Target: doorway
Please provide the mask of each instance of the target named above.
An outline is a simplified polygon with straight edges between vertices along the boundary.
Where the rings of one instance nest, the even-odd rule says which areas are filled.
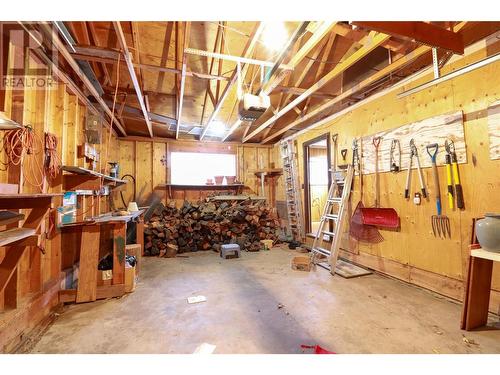
[[[329,187],[331,183],[331,175],[329,171],[331,162],[330,147],[330,134],[326,133],[303,144],[304,158],[304,181],[305,203],[305,224],[306,234],[314,236],[316,233],[320,223],[322,213],[327,199]]]

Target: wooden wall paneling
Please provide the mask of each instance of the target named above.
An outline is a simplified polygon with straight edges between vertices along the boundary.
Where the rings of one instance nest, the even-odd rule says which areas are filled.
[[[489,155],[492,160],[500,159],[500,102],[496,102],[491,105],[488,109],[488,124],[489,146]]]
[[[250,191],[252,193],[259,195],[260,193],[259,183],[259,179],[255,176],[254,171],[258,168],[257,149],[254,147],[245,147],[243,152],[244,158],[244,165],[245,173],[243,182]]]
[[[137,178],[136,174],[135,153],[135,141],[128,141],[118,140],[119,156],[118,160],[120,165],[120,177],[126,174],[129,174]],[[130,202],[133,198],[133,194],[135,186],[131,179],[127,178],[130,182],[126,184],[126,188],[122,191],[125,202]],[[118,208],[123,206],[119,192],[115,197],[115,204]]]
[[[151,172],[152,176],[152,189],[153,189],[160,184],[165,184],[167,181],[167,168],[165,162],[167,153],[166,148],[166,143],[153,142],[153,159]],[[155,194],[159,195],[164,203],[166,203],[166,190],[155,190]]]
[[[386,241],[371,245],[351,241],[349,245],[351,252],[356,247],[359,251],[358,259],[370,257],[371,266],[391,262],[396,267],[411,267],[412,273],[400,278],[457,299],[457,288],[440,282],[433,287],[429,274],[456,280],[459,284],[463,277],[471,232],[472,218],[478,217],[500,205],[500,196],[496,193],[500,188],[498,160],[490,160],[487,108],[499,98],[500,77],[499,73],[500,63],[495,63],[399,100],[395,92],[389,93],[351,111],[327,124],[298,136],[299,165],[302,161],[301,144],[327,131],[339,134],[339,149],[348,148],[347,162],[352,162],[351,146],[353,138],[392,130],[401,126],[452,112],[463,112],[463,128],[460,135],[466,141],[466,150],[462,153],[463,163],[458,166],[463,187],[466,210],[450,210],[444,198],[443,213],[450,218],[452,238],[446,240],[435,238],[432,233],[431,216],[436,212],[431,168],[424,168],[424,179],[431,197],[423,200],[419,207],[404,199],[405,171],[395,174],[385,172],[380,174],[381,194],[381,207],[394,207],[401,218],[401,230],[397,232],[380,230]],[[364,190],[363,201],[368,208],[374,204],[374,174],[363,175]],[[500,267],[494,267],[492,290],[500,290]],[[446,186],[445,168],[440,166],[439,170],[441,194],[445,198]],[[354,188],[351,198],[351,205],[355,206],[359,198],[359,180],[355,177]],[[405,86],[404,90],[433,79],[431,73]],[[419,190],[418,178],[415,170],[412,175],[412,193]],[[464,65],[464,61],[458,60],[445,68],[450,71]],[[423,148],[420,153],[422,165],[430,159]],[[480,51],[476,56],[471,56],[468,61],[475,61],[483,57],[484,51]],[[303,173],[304,166],[300,165],[300,179]],[[389,164],[385,159],[381,165]],[[492,311],[498,311],[498,306]]]
[[[390,151],[391,141],[394,139],[400,140],[402,169],[407,170],[409,161],[410,149],[409,142],[414,138],[422,168],[431,167],[431,162],[426,150],[426,145],[434,143],[438,143],[439,147],[437,158],[437,165],[444,165],[446,152],[444,146],[445,139],[450,139],[454,141],[458,162],[461,163],[466,163],[466,148],[464,134],[462,115],[462,111],[454,111],[456,112],[436,116],[420,121],[401,126],[397,128],[384,131],[363,137],[363,147],[362,151],[363,157],[363,174],[375,173],[375,150],[372,141],[375,136],[381,137],[379,148],[379,158],[378,162],[379,172],[390,172]]]
[[[64,125],[66,129],[65,139],[66,139],[64,151],[65,153],[65,165],[73,166],[77,165],[77,132],[78,110],[78,100],[76,96],[72,95],[68,95],[68,102],[66,112],[65,124]]]
[[[135,156],[136,170],[136,185],[137,197],[136,199],[139,205],[145,205],[147,202],[152,192],[153,186],[151,171],[153,167],[152,163],[153,155],[153,149],[152,142],[136,142],[136,152]]]

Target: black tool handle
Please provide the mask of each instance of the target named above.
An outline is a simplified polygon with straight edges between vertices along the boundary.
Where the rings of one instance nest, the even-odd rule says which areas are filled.
[[[422,196],[425,198],[427,198],[427,193],[425,188],[421,188]]]
[[[409,189],[405,189],[405,199],[409,199]]]
[[[465,207],[464,202],[463,190],[461,185],[459,184],[455,184],[456,197],[457,201],[457,208],[462,209],[466,208]]]

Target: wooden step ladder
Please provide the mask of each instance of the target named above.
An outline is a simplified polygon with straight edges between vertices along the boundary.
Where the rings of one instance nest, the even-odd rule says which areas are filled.
[[[330,270],[331,274],[335,275],[335,268],[337,264],[342,232],[347,215],[347,206],[351,190],[354,172],[353,166],[349,165],[346,170],[332,171],[332,182],[329,189],[328,196],[314,240],[311,250],[311,259],[313,264],[317,264]],[[331,244],[329,250],[321,247],[322,241],[326,240],[331,239]]]
[[[304,242],[304,229],[302,217],[302,209],[300,188],[298,179],[297,156],[295,145],[293,140],[289,140],[281,142],[281,154],[283,162],[283,170],[285,185],[285,192],[288,222],[289,231],[295,240],[300,242]]]

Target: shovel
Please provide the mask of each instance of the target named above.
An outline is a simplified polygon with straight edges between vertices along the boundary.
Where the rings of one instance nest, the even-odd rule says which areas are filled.
[[[380,208],[379,178],[378,163],[378,153],[381,137],[374,137],[372,142],[375,148],[375,208],[361,208],[362,220],[363,224],[372,225],[389,228],[399,228],[400,221],[397,212],[392,208]]]

